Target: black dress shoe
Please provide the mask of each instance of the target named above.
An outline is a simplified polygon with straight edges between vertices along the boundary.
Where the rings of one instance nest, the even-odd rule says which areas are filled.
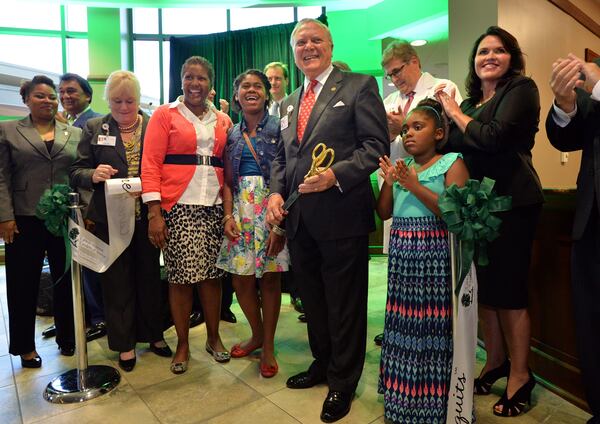
[[[51,325],[51,326],[42,331],[42,336],[43,338],[47,338],[54,337],[56,334],[56,329],[55,325]]]
[[[305,312],[303,307],[301,299],[298,297],[291,297],[291,301],[290,302],[298,313],[302,314]]]
[[[224,321],[232,323],[236,323],[237,321],[236,317],[233,312],[229,309],[225,309],[227,310],[223,310],[222,309],[220,318],[223,322]]]
[[[374,342],[377,346],[381,346],[383,341],[383,333],[379,334],[374,337]]]
[[[308,371],[305,371],[300,373],[289,378],[286,383],[286,386],[291,389],[303,389],[312,387],[327,380],[324,378],[319,378],[311,375]]]
[[[135,355],[132,359],[124,360],[119,357],[118,364],[121,369],[127,372],[129,372],[133,370],[135,366],[136,362],[136,358]]]
[[[323,422],[331,423],[337,421],[346,415],[347,415],[350,410],[352,401],[354,394],[337,391],[329,391],[326,399],[325,399],[320,417]]]
[[[23,368],[40,368],[42,364],[42,360],[40,356],[36,356],[30,359],[24,359],[21,355],[21,364]]]
[[[61,355],[66,356],[73,356],[75,352],[75,346],[65,345],[63,346],[59,346],[59,348]]]
[[[204,321],[203,313],[201,312],[193,312],[190,316],[190,328],[196,327],[197,326],[203,323]]]
[[[307,314],[303,313],[298,316],[298,320],[303,323],[306,323],[307,322],[306,315]]]
[[[165,346],[161,347],[157,347],[154,343],[150,343],[150,350],[157,355],[163,357],[171,357],[173,353],[171,349],[165,342]]]
[[[105,336],[106,334],[106,326],[105,322],[99,322],[99,323],[92,325],[86,332],[86,339],[88,342]]]

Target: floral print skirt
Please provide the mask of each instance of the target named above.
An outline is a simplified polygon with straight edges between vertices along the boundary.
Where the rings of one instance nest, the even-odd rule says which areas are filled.
[[[254,275],[260,279],[265,272],[283,272],[289,269],[289,255],[287,246],[275,257],[266,257],[266,244],[269,234],[266,222],[266,217],[269,189],[265,184],[262,176],[242,176],[238,181],[238,191],[234,194],[233,205],[233,215],[241,235],[236,240],[231,241],[225,236],[223,241],[217,261],[217,267],[233,274],[242,275]]]

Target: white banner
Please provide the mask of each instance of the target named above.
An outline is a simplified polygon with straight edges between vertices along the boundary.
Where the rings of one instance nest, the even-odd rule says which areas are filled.
[[[477,308],[477,282],[475,266],[471,263],[471,269],[464,281],[458,297],[454,295],[454,286],[452,291],[453,305],[453,358],[451,380],[448,396],[447,417],[446,424],[470,424],[474,422],[473,385],[475,376],[474,371],[476,357],[477,335],[477,323],[478,319]]]
[[[104,272],[121,254],[130,243],[132,238],[135,224],[135,199],[130,193],[141,192],[141,178],[128,178],[124,179],[110,179],[105,182],[105,195],[109,241],[109,245],[85,229],[81,215],[80,210],[77,210],[77,223],[69,217],[69,238],[71,245],[73,259],[80,264],[96,272]]]

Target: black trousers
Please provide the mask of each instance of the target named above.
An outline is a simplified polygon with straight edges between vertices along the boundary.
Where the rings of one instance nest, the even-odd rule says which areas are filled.
[[[6,263],[7,297],[9,316],[9,331],[10,343],[9,352],[14,355],[26,354],[35,350],[35,331],[36,309],[42,267],[45,254],[47,253],[52,279],[54,284],[53,289],[54,319],[56,327],[56,341],[59,346],[74,346],[74,332],[71,279],[70,266],[65,273],[65,243],[63,238],[53,236],[45,227],[44,222],[33,216],[16,216],[16,222],[19,233],[15,235],[14,242],[5,245]]]
[[[588,403],[595,419],[600,421],[600,283],[600,219],[598,209],[594,207],[582,238],[574,242],[572,252],[572,286],[577,340],[584,387]]]
[[[159,259],[160,251],[152,246],[148,239],[148,221],[144,219],[135,223],[135,228],[131,243],[108,269],[100,275],[103,293],[108,342],[109,348],[114,351],[125,352],[134,349],[137,342],[155,342],[163,339],[163,295],[160,278]],[[102,225],[99,231],[107,231]]]
[[[298,286],[307,318],[309,341],[314,360],[308,371],[315,377],[320,378],[326,377],[330,390],[351,393],[355,391],[363,369],[366,345],[368,278],[368,235],[336,240],[314,240],[305,225],[301,222],[295,238],[288,242],[295,280],[299,282]]]

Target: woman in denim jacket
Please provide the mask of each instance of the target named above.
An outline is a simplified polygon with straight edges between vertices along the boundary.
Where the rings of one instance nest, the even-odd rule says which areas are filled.
[[[225,172],[225,183],[223,189],[224,216],[223,220],[225,237],[216,265],[233,275],[233,285],[239,303],[251,327],[252,334],[250,338],[235,345],[231,350],[231,356],[235,358],[243,357],[262,347],[260,362],[260,372],[263,377],[273,377],[279,369],[274,354],[274,338],[281,301],[280,273],[288,270],[289,257],[285,242],[285,232],[278,227],[271,229],[267,226],[266,220],[271,162],[275,155],[280,136],[279,118],[268,114],[267,106],[270,100],[270,84],[266,76],[258,70],[252,69],[241,73],[234,82],[233,110],[242,112],[242,119],[229,133],[226,147]],[[259,279],[260,301],[256,283]]]

